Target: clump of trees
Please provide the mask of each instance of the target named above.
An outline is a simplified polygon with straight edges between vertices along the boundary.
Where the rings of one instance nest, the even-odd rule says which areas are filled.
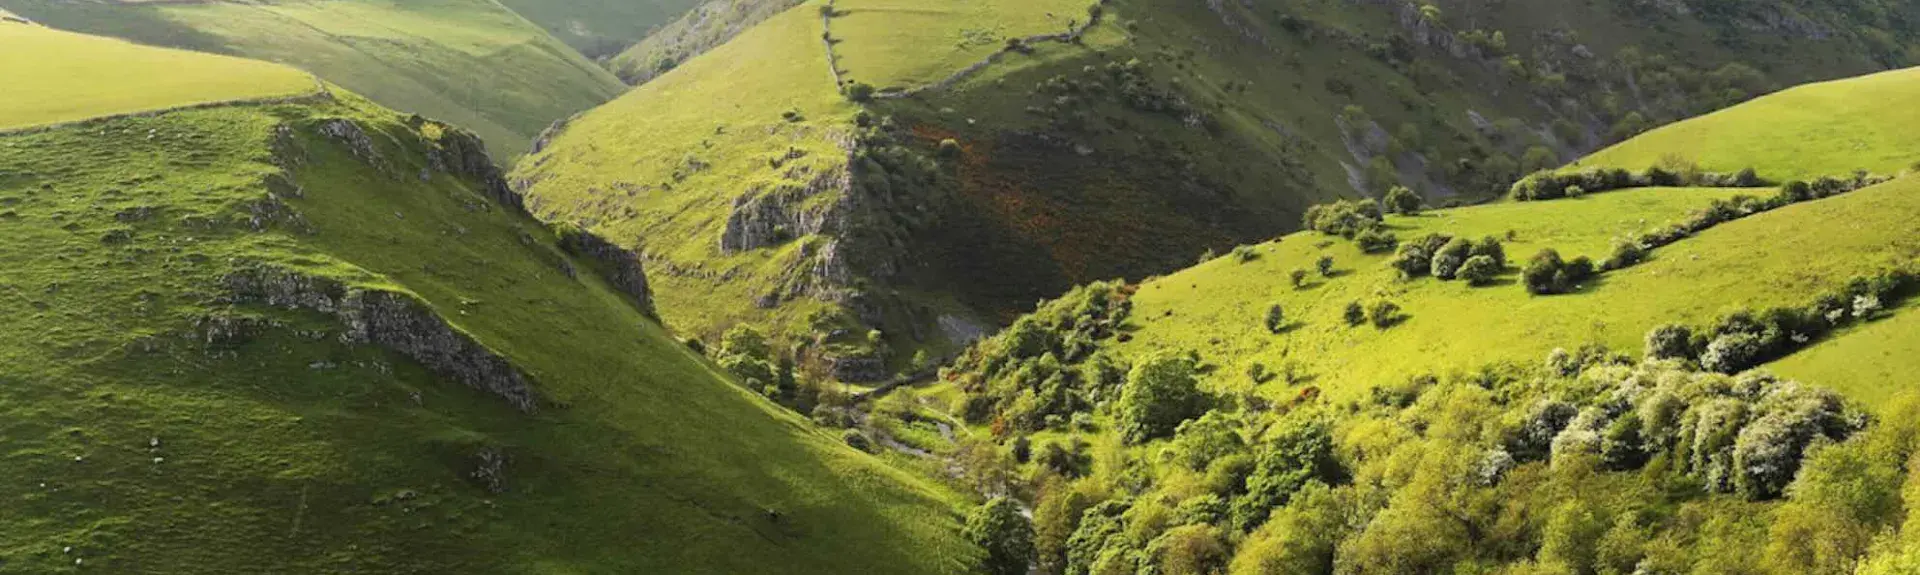
[[[1131,311],[1130,296],[1133,288],[1117,280],[1090,284],[1074,289],[1056,300],[1042,303],[1034,313],[1022,318],[998,334],[975,343],[957,357],[952,366],[941,371],[941,378],[954,382],[965,393],[955,411],[970,423],[992,423],[997,432],[1008,434],[1066,428],[1074,414],[1117,399],[1129,367],[1098,350],[1102,342],[1115,336]]]
[[[1799,307],[1777,307],[1759,311],[1743,310],[1727,314],[1711,325],[1697,329],[1676,323],[1654,327],[1645,337],[1645,355],[1650,359],[1669,359],[1691,361],[1706,370],[1721,373],[1737,373],[1789,354],[1834,330],[1856,322],[1872,320],[1888,305],[1910,296],[1920,285],[1915,273],[1905,268],[1897,268],[1854,278],[1841,287],[1817,296],[1812,303]]]
[[[1380,204],[1373,200],[1367,199],[1358,201],[1340,200],[1330,204],[1322,204],[1311,206],[1304,215],[1303,227],[1324,233],[1354,239],[1363,232],[1380,230],[1383,225],[1384,217]]]
[[[1559,171],[1548,169],[1536,171],[1516,182],[1510,189],[1510,198],[1520,201],[1550,200],[1627,188],[1659,186],[1722,187],[1760,187],[1771,185],[1750,168],[1731,174],[1705,172],[1694,169],[1671,169],[1656,166],[1640,173],[1618,168],[1593,168],[1575,171]]]
[[[1579,256],[1565,261],[1556,250],[1544,249],[1529,260],[1522,272],[1522,280],[1527,290],[1534,295],[1563,294],[1576,290],[1581,283],[1591,278],[1595,272],[1595,268],[1590,259],[1585,256]]]
[[[977,507],[968,514],[962,534],[969,541],[984,551],[978,571],[992,575],[1025,575],[1035,555],[1033,525],[1021,512],[1017,503],[1005,497],[996,497]]]
[[[1402,277],[1408,279],[1429,275],[1444,280],[1464,279],[1473,285],[1485,285],[1505,267],[1505,253],[1503,244],[1497,238],[1489,236],[1477,241],[1440,234],[1430,234],[1418,240],[1401,244],[1387,264],[1400,272]],[[1474,258],[1479,258],[1468,275],[1463,276],[1462,271]]]
[[[1405,186],[1392,186],[1383,197],[1385,209],[1389,212],[1404,215],[1416,215],[1420,213],[1424,202],[1420,195]]]
[[[1137,443],[1171,435],[1183,422],[1203,414],[1208,409],[1208,397],[1199,390],[1195,361],[1184,354],[1159,353],[1134,366],[1128,374],[1115,410],[1119,430],[1126,442]]]

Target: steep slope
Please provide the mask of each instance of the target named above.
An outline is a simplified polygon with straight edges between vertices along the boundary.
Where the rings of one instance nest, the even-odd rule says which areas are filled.
[[[388,112],[340,89],[275,104],[222,106],[0,134],[0,314],[10,320],[0,335],[0,500],[0,558],[8,571],[47,572],[74,569],[138,572],[756,572],[957,572],[970,561],[948,495],[843,444],[731,382],[657,326],[638,264],[575,230],[556,234],[525,215],[472,135],[440,123]],[[62,96],[83,99],[122,87],[105,83],[71,86]],[[127,78],[153,75],[142,58],[128,58]]]
[[[1789,83],[1878,70],[1902,62],[1914,35],[1911,7],[1863,1],[1838,5],[1536,2],[1364,3],[992,2],[963,6],[900,0],[839,0],[801,5],[655,79],[675,88],[636,91],[573,124],[553,145],[515,170],[542,217],[578,222],[623,238],[630,229],[682,229],[644,248],[665,276],[686,275],[711,312],[666,317],[676,328],[711,335],[740,317],[801,317],[824,301],[860,324],[779,322],[790,340],[878,328],[896,352],[926,345],[939,350],[1074,284],[1115,276],[1138,277],[1177,268],[1205,249],[1219,249],[1296,227],[1306,206],[1337,197],[1381,194],[1394,185],[1408,185],[1437,205],[1497,196],[1523,172],[1550,167],[1659,123],[1720,108]],[[831,289],[795,290],[783,278],[805,273],[808,264],[749,268],[733,264],[741,255],[777,259],[803,245],[827,243],[845,266],[826,276]],[[712,97],[745,124],[685,121],[672,99]],[[698,210],[657,210],[650,190],[670,187],[676,205],[706,205]],[[840,166],[848,175],[823,187],[811,175]],[[806,175],[785,165],[789,148],[806,154]],[[772,312],[738,313],[740,294]],[[863,100],[858,114],[837,99]]]
[[[611,57],[649,36],[652,32],[674,21],[695,5],[694,0],[502,0],[502,4],[541,26],[551,34],[591,59]]]
[[[1600,181],[1697,181],[1723,187],[1598,189],[1555,199],[1422,211],[1389,197],[1384,218],[1375,203],[1343,202],[1310,211],[1311,230],[1239,248],[1184,270],[1138,283],[1097,282],[1074,289],[964,352],[919,396],[942,398],[975,432],[953,449],[962,474],[1030,500],[1042,573],[1218,569],[1233,573],[1903,573],[1920,545],[1911,461],[1916,452],[1913,308],[1920,278],[1920,177],[1833,177],[1732,188],[1745,179],[1698,172],[1693,158],[1726,153],[1650,133],[1621,147],[1653,151],[1672,172],[1603,173]],[[1753,158],[1799,158],[1764,147],[1794,148],[1836,133],[1793,134],[1793,122],[1728,124],[1723,116],[1756,118],[1779,102],[1757,101],[1670,128],[1682,132],[1708,127]],[[1895,138],[1866,138],[1855,150],[1865,166],[1906,167],[1920,155]],[[1861,127],[1890,111],[1857,89],[1826,122]],[[1750,165],[1771,176],[1814,167]]]
[[[526,152],[528,143],[553,122],[613,98],[625,88],[617,79],[518,15],[489,0],[385,0],[373,2],[310,0],[241,3],[220,1],[112,3],[5,0],[0,4],[51,27],[125,38],[147,44],[243,56],[297,66],[393,108],[433,117],[478,132],[504,161]]]

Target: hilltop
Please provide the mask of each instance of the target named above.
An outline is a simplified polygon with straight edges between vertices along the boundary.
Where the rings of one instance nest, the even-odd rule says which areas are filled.
[[[1872,104],[1920,78],[1904,71],[1803,87],[1651,132],[1520,184],[1504,202],[1426,210],[1410,195],[1316,207],[1304,231],[1234,249],[1177,272],[1136,282],[1098,282],[1076,288],[967,350],[931,386],[903,392],[925,410],[945,405],[980,437],[949,447],[968,472],[1032,502],[1042,570],[1073,573],[1113,569],[1228,569],[1234,573],[1904,573],[1911,569],[1920,538],[1909,463],[1914,453],[1915,294],[1920,292],[1920,184],[1908,168],[1919,156],[1892,133],[1824,128],[1876,126],[1906,112]],[[1833,103],[1819,123],[1799,121],[1782,106],[1813,100]],[[1848,148],[1850,157],[1793,153]]]
[[[317,91],[308,79],[305,96],[77,121],[0,133],[0,315],[11,319],[0,337],[1,468],[0,565],[22,571],[237,572],[747,572],[775,565],[792,572],[961,572],[975,553],[958,538],[957,499],[944,488],[887,466],[743,388],[661,328],[640,262],[578,229],[553,229],[527,216],[474,135],[444,123],[391,112],[337,86]],[[261,94],[207,84],[190,93],[167,89],[155,62],[179,79],[215,74],[272,87],[306,76],[276,65],[158,51],[113,59],[119,67],[97,71],[122,82],[73,82],[45,97],[112,104],[91,112],[150,111],[190,101],[243,101]],[[51,46],[126,44],[35,30]],[[9,91],[8,105],[50,110],[52,105]],[[126,81],[151,83],[146,102],[133,100]],[[92,54],[34,50],[44,61]],[[1,58],[7,78],[29,71]]]
[[[478,133],[505,164],[526,151],[531,140],[554,122],[618,96],[625,87],[618,79],[521,16],[489,0],[386,0],[371,2],[328,0],[313,2],[60,2],[45,0],[3,0],[0,5],[49,27],[128,39],[139,43],[267,60],[301,68],[390,107],[439,119]]]
[[[1341,197],[1377,197],[1395,185],[1406,185],[1435,205],[1472,203],[1500,195],[1521,174],[1554,166],[1657,125],[1737,103],[1787,84],[1874,71],[1902,63],[1909,18],[1895,6],[1799,7],[1760,3],[1735,8],[1683,2],[1651,6],[1534,3],[1181,4],[1150,0],[1024,2],[950,6],[901,1],[835,0],[789,8],[697,58],[632,52],[615,60],[628,78],[653,79],[613,103],[582,116],[516,168],[514,179],[542,216],[600,230],[658,264],[662,297],[687,302],[663,312],[674,328],[710,339],[734,321],[765,322],[790,341],[840,341],[837,364],[908,369],[913,349],[940,355],[985,329],[1004,324],[1031,302],[1090,280],[1164,273],[1191,262],[1194,255],[1292,230],[1308,206]],[[752,22],[768,4],[732,3],[715,17],[688,15],[697,22]],[[839,337],[873,330],[885,346]],[[871,369],[845,369],[850,380],[883,376]],[[724,25],[691,36],[727,37]]]

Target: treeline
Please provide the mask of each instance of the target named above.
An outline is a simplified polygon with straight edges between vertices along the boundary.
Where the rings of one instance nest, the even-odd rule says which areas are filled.
[[[1750,188],[1767,187],[1773,184],[1759,177],[1751,167],[1732,174],[1701,171],[1690,167],[1673,168],[1654,166],[1640,173],[1618,168],[1593,168],[1575,171],[1542,170],[1526,176],[1511,187],[1509,196],[1518,201],[1552,200],[1621,189],[1649,187],[1713,187]]]
[[[1652,359],[1673,359],[1690,361],[1705,370],[1722,373],[1737,373],[1785,356],[1838,329],[1878,318],[1920,289],[1920,277],[1909,267],[1900,267],[1854,278],[1841,287],[1821,294],[1804,306],[1786,306],[1729,313],[1710,325],[1697,328],[1679,324],[1662,325],[1650,331],[1645,339],[1645,354]]]

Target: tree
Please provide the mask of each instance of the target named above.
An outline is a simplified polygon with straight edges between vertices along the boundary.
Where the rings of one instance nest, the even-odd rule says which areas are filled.
[[[1468,258],[1456,273],[1457,277],[1467,282],[1472,286],[1481,286],[1490,283],[1499,272],[1500,268],[1490,256],[1477,255]]]
[[[1417,215],[1421,210],[1422,198],[1410,189],[1404,186],[1392,186],[1384,197],[1384,204],[1387,211],[1404,215]]]
[[[1280,304],[1276,303],[1271,305],[1266,315],[1264,323],[1269,332],[1277,334],[1280,333],[1281,329],[1285,324],[1284,312]]]
[[[1385,329],[1399,322],[1401,318],[1400,307],[1391,301],[1381,300],[1374,303],[1367,311],[1367,316],[1374,326],[1381,329]]]
[[[868,83],[855,81],[847,86],[845,96],[850,101],[858,103],[864,103],[872,100],[876,91],[874,86]]]
[[[1281,422],[1267,432],[1269,439],[1260,446],[1253,469],[1246,479],[1246,493],[1233,501],[1230,512],[1233,525],[1241,531],[1248,531],[1266,521],[1274,508],[1286,505],[1295,494],[1314,480],[1326,481],[1339,473],[1339,464],[1335,458],[1333,442],[1327,422],[1318,418],[1294,417]]]
[[[983,572],[995,575],[1026,575],[1035,554],[1033,525],[1021,514],[1017,503],[1004,497],[997,497],[969,512],[963,534],[968,540],[986,551],[980,566]]]
[[[1559,165],[1559,158],[1551,149],[1544,146],[1535,145],[1526,149],[1521,160],[1521,169],[1526,172],[1534,172],[1551,169]]]
[[[1469,257],[1480,256],[1485,256],[1493,260],[1497,270],[1505,267],[1507,263],[1503,245],[1499,239],[1493,236],[1486,236],[1474,244],[1469,252]]]
[[[1474,243],[1464,238],[1453,238],[1444,245],[1434,254],[1431,262],[1430,273],[1439,279],[1446,280],[1455,279],[1457,273],[1471,254]]]
[[[1292,287],[1297,289],[1305,286],[1309,272],[1302,268],[1295,268],[1290,273],[1289,277]]]
[[[765,360],[771,355],[770,348],[764,335],[754,327],[746,324],[738,324],[723,334],[720,356],[732,356],[736,355]]]
[[[1334,259],[1329,255],[1322,255],[1317,259],[1316,266],[1319,274],[1324,277],[1331,277],[1334,271]]]
[[[1531,293],[1539,295],[1562,293],[1566,288],[1565,280],[1567,276],[1563,269],[1568,265],[1554,249],[1544,249],[1533,257],[1523,271],[1522,276],[1527,289]]]
[[[1118,402],[1117,411],[1120,428],[1127,442],[1138,443],[1169,435],[1183,422],[1205,412],[1206,399],[1197,386],[1196,367],[1193,360],[1185,355],[1162,352],[1138,364],[1130,371]]]
[[[1378,253],[1394,249],[1399,243],[1397,238],[1392,233],[1377,228],[1364,231],[1355,236],[1354,240],[1359,248],[1366,253]]]
[[[1684,359],[1693,356],[1692,342],[1693,338],[1692,330],[1688,326],[1677,324],[1665,324],[1651,329],[1645,337],[1645,356],[1650,359]]]
[[[1353,301],[1348,304],[1344,311],[1344,318],[1350,327],[1360,325],[1366,321],[1366,312],[1364,307],[1359,301]]]

